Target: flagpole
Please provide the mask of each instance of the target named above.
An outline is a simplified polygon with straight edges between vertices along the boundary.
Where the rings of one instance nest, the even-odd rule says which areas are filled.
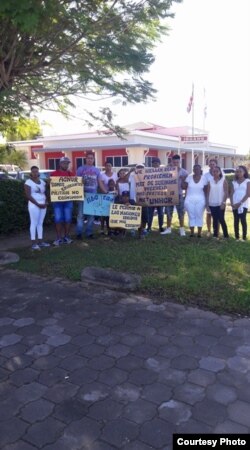
[[[192,83],[192,95],[193,99],[192,104],[192,139],[194,136],[194,118],[195,120],[194,111],[194,83]],[[194,162],[194,151],[192,148],[192,168],[193,170]]]
[[[207,110],[206,95],[206,90],[204,87],[203,91],[203,95],[204,99],[203,98],[204,103],[203,108],[203,130],[205,133],[206,122]]]
[[[192,107],[192,138],[194,135],[194,84],[193,82],[192,87],[193,98]]]

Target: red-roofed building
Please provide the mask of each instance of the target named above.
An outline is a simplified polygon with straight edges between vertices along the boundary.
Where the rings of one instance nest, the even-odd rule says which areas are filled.
[[[191,172],[194,163],[199,163],[202,167],[207,165],[209,157],[217,158],[220,167],[233,167],[236,153],[236,147],[210,142],[207,135],[201,130],[195,129],[193,137],[191,127],[176,127],[170,128],[150,123],[139,122],[124,127],[128,132],[122,139],[109,132],[88,132],[84,133],[42,137],[36,140],[12,142],[17,150],[26,150],[29,166],[36,164],[42,169],[55,169],[58,165],[60,157],[66,155],[72,160],[72,169],[74,170],[84,163],[86,152],[92,150],[95,154],[95,162],[98,167],[103,167],[106,160],[111,162],[116,169],[131,164],[144,163],[149,167],[153,156],[160,157],[162,165],[166,165],[174,154],[179,153],[182,160],[182,166]]]

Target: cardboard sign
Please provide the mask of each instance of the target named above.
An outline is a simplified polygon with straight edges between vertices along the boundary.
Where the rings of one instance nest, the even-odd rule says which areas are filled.
[[[51,177],[50,186],[50,190],[51,202],[70,201],[83,200],[83,188],[82,177],[78,177],[74,176],[70,177],[65,177]]]
[[[102,216],[109,216],[110,210],[110,205],[113,204],[114,200],[115,194],[109,193],[111,194],[98,194],[86,193],[84,197],[83,212],[83,213],[87,215]]]
[[[141,205],[150,206],[165,206],[178,204],[179,201],[178,188],[177,169],[169,166],[163,166],[165,167],[153,168],[146,168],[138,170],[134,175],[135,176],[136,192],[136,203]]]
[[[117,204],[113,204],[110,208],[110,215],[109,224],[110,228],[134,229],[138,229],[141,224],[141,208],[140,206]]]

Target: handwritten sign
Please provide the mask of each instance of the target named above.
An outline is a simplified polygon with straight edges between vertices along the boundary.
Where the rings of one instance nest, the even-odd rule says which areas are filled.
[[[111,194],[100,194],[86,193],[84,198],[83,213],[87,215],[102,216],[109,216],[110,210],[110,206],[114,201],[114,199],[115,195],[110,193]]]
[[[83,188],[82,177],[78,177],[74,176],[70,177],[65,177],[51,177],[50,188],[51,203],[53,202],[83,200]]]
[[[134,229],[138,229],[141,224],[141,206],[128,205],[118,204],[113,204],[110,208],[110,215],[109,224],[110,228]]]
[[[136,193],[136,203],[141,205],[150,206],[162,206],[173,205],[178,204],[179,200],[178,192],[178,188],[177,169],[172,167],[164,166],[165,167],[153,168],[148,168],[137,170],[137,173],[135,173]]]

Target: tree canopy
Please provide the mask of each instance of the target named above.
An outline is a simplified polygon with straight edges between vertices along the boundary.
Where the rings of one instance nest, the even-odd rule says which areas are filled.
[[[156,43],[168,29],[164,19],[173,16],[170,12],[171,5],[182,0],[24,0],[1,0],[0,5],[0,116],[7,115],[20,116],[37,107],[48,108],[53,104],[53,108],[63,112],[68,105],[72,104],[72,95],[80,95],[87,98],[94,96],[117,96],[128,102],[142,102],[154,96],[155,90],[150,82],[142,78],[148,71],[154,59],[152,51]]]
[[[5,138],[9,141],[13,141],[33,139],[37,137],[42,134],[41,126],[37,118],[31,118],[21,117],[17,118],[10,116],[0,116],[0,131]]]

